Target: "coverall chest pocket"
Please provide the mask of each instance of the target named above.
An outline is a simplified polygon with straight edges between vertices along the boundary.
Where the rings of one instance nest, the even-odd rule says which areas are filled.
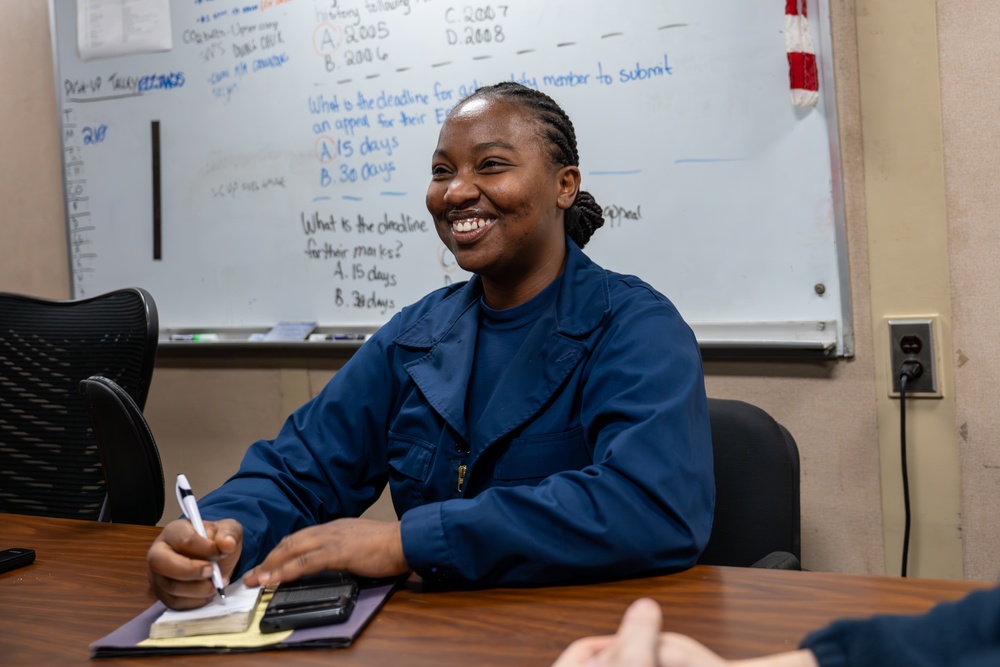
[[[426,503],[424,492],[431,468],[435,447],[430,443],[413,437],[390,432],[388,440],[388,463],[390,470],[390,488],[395,508],[400,514],[406,510]]]
[[[582,426],[569,431],[553,434],[544,434],[528,436],[513,439],[506,452],[498,462],[495,471],[494,486],[536,485],[545,478],[557,473],[570,470],[579,470],[591,464],[592,457],[586,444]]]

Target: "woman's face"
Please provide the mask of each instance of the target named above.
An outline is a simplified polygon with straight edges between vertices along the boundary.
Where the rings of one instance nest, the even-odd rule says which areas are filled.
[[[560,274],[565,257],[565,236],[562,212],[572,204],[579,186],[579,170],[575,167],[559,167],[550,161],[547,141],[542,137],[537,122],[528,109],[499,99],[476,98],[453,110],[442,127],[432,162],[432,179],[426,195],[426,204],[433,217],[439,237],[453,253],[462,268],[480,275],[486,287],[537,293]]]

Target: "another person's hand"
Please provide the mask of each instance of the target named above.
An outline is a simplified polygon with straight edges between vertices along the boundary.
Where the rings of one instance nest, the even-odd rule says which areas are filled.
[[[591,637],[578,640],[571,644],[556,661],[552,667],[656,667],[662,617],[662,611],[655,601],[643,598],[633,602],[625,612],[617,634],[613,636]]]
[[[658,667],[819,667],[812,652],[807,650],[801,650],[742,660],[724,660],[709,649],[690,637],[675,633],[664,633],[661,637],[658,652]]]
[[[344,518],[300,530],[284,538],[259,565],[243,574],[246,585],[266,585],[294,580],[302,576],[318,573],[325,570],[345,570],[357,575],[376,578],[400,575],[410,570],[404,556],[399,522],[390,522],[351,518]]]
[[[819,667],[811,651],[802,650],[745,660],[725,660],[692,638],[674,633],[661,633],[662,612],[655,600],[641,599],[632,603],[624,615],[617,634],[580,639],[571,644],[556,661],[552,667]]]
[[[217,594],[211,579],[211,561],[218,562],[225,583],[228,584],[242,551],[243,529],[240,523],[231,519],[204,522],[207,538],[199,536],[187,519],[179,519],[168,524],[150,546],[147,556],[149,579],[154,594],[169,607],[175,609],[189,609],[203,606],[215,598]]]
[[[658,659],[657,666],[662,667],[735,667],[743,665],[743,661],[731,661],[725,660],[697,641],[685,635],[673,633],[662,633],[658,649]],[[767,663],[762,663],[762,667]]]

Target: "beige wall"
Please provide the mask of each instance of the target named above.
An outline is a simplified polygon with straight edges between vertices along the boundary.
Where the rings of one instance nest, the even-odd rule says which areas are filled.
[[[901,526],[898,465],[898,404],[886,394],[884,316],[934,313],[940,317],[945,397],[914,403],[909,425],[915,524],[910,569],[913,575],[994,579],[1000,569],[1000,527],[992,518],[1000,496],[1000,420],[991,409],[993,379],[1000,371],[1000,354],[991,346],[998,311],[994,258],[1000,251],[992,226],[1000,187],[991,176],[1000,148],[994,120],[999,94],[989,86],[1000,74],[997,22],[987,3],[935,3],[931,0],[830,0],[856,350],[854,358],[826,363],[711,362],[705,365],[710,395],[748,400],[768,410],[797,436],[802,458],[803,558],[810,569],[867,573],[898,572]],[[5,204],[0,233],[0,289],[66,297],[68,283],[59,158],[47,17],[41,2],[0,4],[0,82],[8,92],[0,98],[0,194]],[[274,435],[286,413],[318,390],[334,370],[314,360],[299,367],[185,368],[164,361],[157,368],[146,412],[160,445],[168,477],[183,469],[200,489],[215,486],[233,468],[249,441]]]
[[[1000,411],[997,390],[1000,386],[1000,307],[1000,239],[997,232],[1000,221],[1000,137],[997,116],[1000,105],[1000,16],[994,3],[965,3],[941,2],[938,7],[944,159],[947,210],[946,217],[950,261],[954,348],[952,360],[957,412],[951,439],[959,445],[962,480],[962,524],[965,577],[989,581],[1000,579],[1000,521],[996,519],[1000,505]]]
[[[32,293],[52,298],[66,298],[70,295],[64,200],[61,180],[60,139],[58,134],[47,2],[4,2],[0,8],[0,105],[0,259],[0,290]]]
[[[937,317],[936,336],[945,361],[950,362],[951,338],[948,237],[946,220],[935,1],[931,0],[858,0],[857,5],[858,40],[871,307],[874,332],[875,372],[887,572],[898,574],[904,523],[899,445],[899,401],[889,398],[887,318],[929,315]],[[913,401],[908,411],[907,440],[913,519],[909,573],[953,578],[962,576],[961,491],[959,456],[954,434],[955,406],[951,363],[942,363],[938,376],[943,386],[943,398]]]

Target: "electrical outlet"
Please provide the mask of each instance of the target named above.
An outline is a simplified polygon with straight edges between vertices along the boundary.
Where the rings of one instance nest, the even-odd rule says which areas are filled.
[[[900,392],[900,369],[905,361],[916,361],[921,364],[923,371],[920,377],[907,383],[906,393],[907,397],[941,397],[937,364],[936,341],[934,335],[934,317],[906,319],[889,319],[888,324],[890,351],[889,358],[890,396],[898,397]]]

